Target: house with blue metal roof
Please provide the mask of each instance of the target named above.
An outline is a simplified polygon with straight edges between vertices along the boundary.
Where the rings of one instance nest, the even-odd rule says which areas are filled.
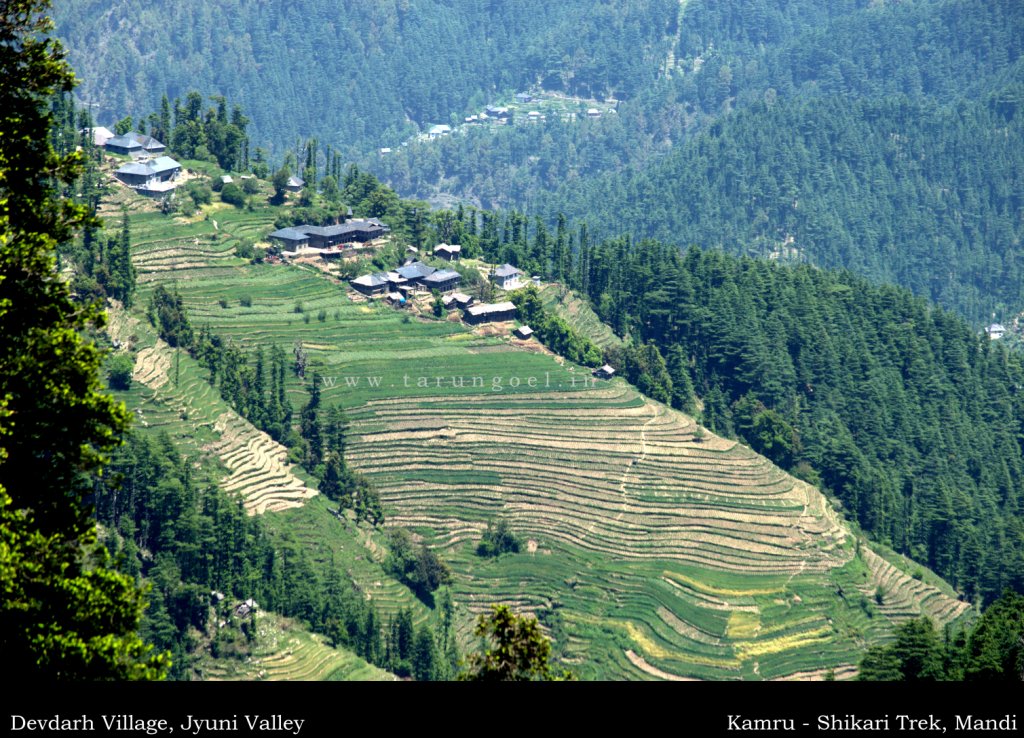
[[[124,154],[134,156],[162,154],[166,151],[165,145],[152,137],[135,132],[131,132],[110,138],[105,142],[105,149],[111,153]]]
[[[131,187],[144,189],[154,184],[174,181],[181,170],[181,165],[172,158],[166,156],[162,156],[148,162],[134,162],[124,165],[115,171],[115,175],[121,182]],[[169,188],[159,188],[164,191]]]

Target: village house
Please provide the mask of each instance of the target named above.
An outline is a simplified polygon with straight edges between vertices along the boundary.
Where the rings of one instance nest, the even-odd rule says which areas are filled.
[[[494,304],[488,304],[484,303],[467,307],[464,312],[464,318],[467,323],[474,324],[512,320],[516,317],[517,310],[515,306],[512,302],[506,301]]]
[[[285,186],[285,190],[292,193],[299,193],[304,188],[305,184],[304,180],[302,178],[295,176],[290,176]]]
[[[499,124],[504,124],[512,122],[512,112],[506,107],[498,107],[489,105],[484,110],[486,117],[493,120]]]
[[[522,272],[515,267],[509,264],[504,264],[494,270],[491,275],[491,279],[496,285],[502,289],[509,290],[516,289],[521,286],[520,279]]]
[[[453,270],[446,269],[435,271],[422,279],[422,283],[425,288],[429,290],[437,290],[441,293],[451,292],[457,288],[461,280],[461,275]]]
[[[596,378],[609,380],[615,376],[615,369],[607,364],[594,370],[592,374]]]
[[[994,323],[985,329],[988,336],[991,340],[998,340],[1004,337],[1006,330],[1002,324]]]
[[[378,220],[373,218],[349,221],[341,224],[323,226],[299,225],[281,229],[270,234],[267,239],[279,242],[286,251],[297,252],[300,248],[337,249],[346,244],[354,242],[366,242],[384,236],[390,229]]]
[[[367,296],[374,296],[387,293],[391,289],[387,273],[377,273],[361,276],[350,280],[350,285],[357,291]]]
[[[459,292],[454,293],[443,296],[442,301],[446,309],[453,309],[460,308],[464,309],[473,303],[474,299],[473,297]]]
[[[590,119],[597,119],[601,117],[601,111],[596,108],[589,108],[586,113],[587,117]]]
[[[144,155],[160,155],[166,151],[165,145],[152,137],[135,132],[131,132],[118,136],[114,136],[105,141],[104,147],[108,152],[136,157]]]
[[[513,332],[515,337],[523,340],[527,340],[532,337],[534,332],[530,326],[524,326],[519,327]]]
[[[284,250],[295,252],[302,248],[309,247],[309,235],[302,230],[290,227],[277,230],[268,236],[268,240],[275,241],[279,243]]]
[[[147,162],[135,162],[123,165],[115,171],[115,175],[119,181],[128,186],[141,191],[165,192],[174,189],[174,186],[157,186],[163,183],[173,183],[177,178],[181,170],[181,165],[170,157],[162,156]]]
[[[534,98],[530,93],[526,92],[519,92],[521,93],[516,93],[515,98],[516,102],[520,103],[525,104],[532,102]]]
[[[429,129],[427,134],[429,139],[437,139],[449,135],[452,131],[451,126],[444,124],[437,124],[439,125],[434,125]]]
[[[434,267],[431,267],[419,261],[415,261],[395,270],[399,276],[407,280],[410,286],[415,286],[423,284],[425,278],[437,271]]]
[[[443,259],[447,261],[454,261],[459,259],[461,255],[461,245],[451,245],[442,243],[436,246],[433,251],[435,257]]]

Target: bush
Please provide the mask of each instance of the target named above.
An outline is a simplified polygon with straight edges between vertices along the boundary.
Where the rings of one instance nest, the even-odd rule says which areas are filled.
[[[317,318],[319,322],[325,322],[327,317],[327,313],[325,309],[321,309],[318,313]]]
[[[242,180],[241,181],[241,189],[248,195],[258,194],[259,190],[259,186],[258,181],[254,178],[247,178]]]
[[[192,180],[186,186],[186,193],[190,197],[197,208],[201,205],[212,203],[212,189],[206,184],[197,180]]]
[[[246,308],[251,307],[252,303],[252,299],[251,295],[243,295],[239,297],[239,302],[241,306]]]
[[[255,250],[253,242],[251,239],[244,239],[236,246],[235,251],[237,257],[252,261],[255,255]]]
[[[222,309],[227,309],[229,305],[228,301],[224,298],[220,298],[218,301],[219,304]]]
[[[111,389],[122,390],[126,390],[130,389],[135,361],[133,357],[127,353],[119,353],[111,358],[108,365],[108,383]]]
[[[240,208],[245,206],[247,200],[246,196],[239,186],[233,183],[224,184],[221,194],[221,200],[224,202]]]
[[[499,519],[494,525],[489,523],[477,548],[477,555],[485,557],[494,557],[506,553],[518,553],[521,549],[521,543],[511,530],[507,522]]]
[[[293,311],[300,314],[304,312],[304,308],[303,303],[299,302],[295,304]]]

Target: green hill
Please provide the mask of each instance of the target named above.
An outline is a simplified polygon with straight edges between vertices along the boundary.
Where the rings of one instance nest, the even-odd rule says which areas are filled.
[[[314,368],[325,377],[324,402],[346,406],[351,420],[349,459],[379,487],[390,525],[408,526],[453,566],[458,631],[468,647],[472,616],[496,601],[537,613],[556,643],[558,657],[585,678],[775,678],[849,674],[866,645],[886,640],[893,624],[921,612],[947,623],[969,610],[942,582],[920,582],[874,553],[819,493],[738,444],[698,431],[693,419],[645,398],[620,380],[582,388],[586,370],[514,346],[502,331],[472,331],[458,323],[407,317],[385,306],[350,300],[343,286],[314,269],[276,264],[250,264],[231,255],[238,238],[266,234],[276,211],[227,208],[194,220],[141,211],[132,219],[133,251],[140,287],[133,315],[115,316],[114,326],[139,352],[136,386],[125,396],[149,431],[166,430],[182,448],[207,459],[209,469],[274,529],[293,538],[312,558],[339,563],[385,615],[405,606],[425,612],[409,590],[382,573],[383,537],[364,526],[340,522],[273,442],[228,410],[197,364],[181,352],[159,346],[143,315],[150,290],[161,284],[178,290],[194,323],[247,347],[291,346],[301,339]],[[500,514],[528,542],[523,553],[482,560],[472,551],[483,527]],[[305,388],[292,377],[288,390],[297,408],[304,402]],[[468,378],[459,389],[447,381],[451,377]]]

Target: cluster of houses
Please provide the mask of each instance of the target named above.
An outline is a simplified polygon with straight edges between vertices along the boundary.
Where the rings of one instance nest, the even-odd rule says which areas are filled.
[[[384,236],[390,231],[389,227],[374,217],[366,219],[346,219],[343,223],[324,226],[300,225],[283,228],[269,234],[268,239],[278,244],[285,256],[308,255],[318,255],[326,259],[338,258],[357,243],[365,243]]]
[[[452,269],[432,267],[418,260],[410,259],[394,270],[361,275],[349,281],[354,290],[368,297],[383,297],[393,304],[403,306],[415,295],[436,291],[440,294],[444,307],[449,310],[462,309],[464,321],[471,324],[512,320],[516,317],[517,312],[513,303],[506,301],[495,303],[475,303],[473,297],[457,291],[461,281],[461,275]],[[522,272],[513,266],[506,264],[492,271],[491,280],[500,288],[510,290],[520,287]],[[440,244],[434,248],[434,255],[449,261],[458,260],[461,250],[459,245]],[[530,332],[521,337],[529,338]]]
[[[394,270],[363,275],[349,281],[353,289],[369,297],[386,296],[388,300],[394,303],[404,304],[414,294],[436,290],[443,295],[453,292],[457,289],[461,279],[460,273],[447,269],[437,269],[418,261],[409,260],[402,266]]]
[[[166,145],[151,136],[132,131],[118,136],[105,127],[95,127],[82,132],[90,135],[95,146],[102,147],[109,153],[129,156],[134,160],[119,167],[114,173],[117,180],[141,194],[152,197],[164,197],[176,188],[176,181],[182,169],[180,164],[172,158],[165,155]]]

